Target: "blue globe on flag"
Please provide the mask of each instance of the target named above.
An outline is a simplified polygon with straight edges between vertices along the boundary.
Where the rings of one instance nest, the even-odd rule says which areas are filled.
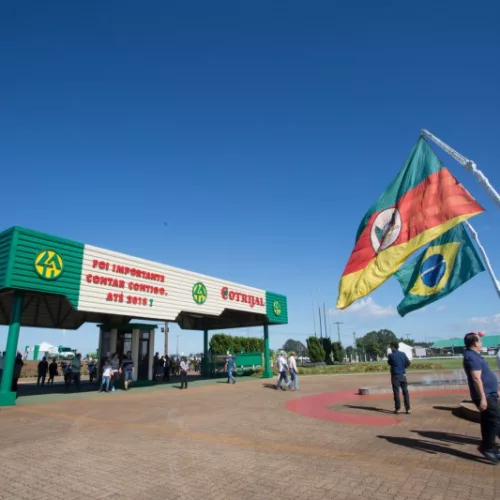
[[[438,285],[441,280],[445,274],[447,265],[444,257],[440,254],[434,254],[429,257],[422,263],[420,271],[420,276],[423,283],[428,287],[432,288]]]

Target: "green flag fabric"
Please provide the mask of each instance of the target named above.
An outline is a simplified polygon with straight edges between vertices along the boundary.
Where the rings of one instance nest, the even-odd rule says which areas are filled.
[[[431,242],[425,251],[413,261],[406,264],[395,273],[405,296],[397,308],[398,312],[401,316],[434,302],[451,293],[479,273],[485,270],[484,266],[463,224],[459,224]]]

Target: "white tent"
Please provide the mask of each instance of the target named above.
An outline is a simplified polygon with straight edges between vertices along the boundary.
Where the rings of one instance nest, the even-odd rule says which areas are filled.
[[[58,353],[58,348],[46,342],[42,342],[39,346],[39,353],[43,355],[53,355]]]
[[[400,351],[405,353],[410,361],[413,359],[413,351],[412,347],[402,342],[399,342],[399,349]],[[389,347],[387,350],[387,354],[389,354],[391,353],[391,349]]]

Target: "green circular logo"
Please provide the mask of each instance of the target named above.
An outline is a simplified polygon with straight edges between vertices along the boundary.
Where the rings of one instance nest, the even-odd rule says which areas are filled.
[[[281,315],[281,305],[279,301],[274,301],[273,306],[273,310],[275,315],[277,316]]]
[[[59,254],[52,250],[42,250],[36,257],[34,263],[35,270],[40,277],[46,280],[55,280],[59,278],[64,269],[64,263],[62,258]]]
[[[199,282],[193,286],[192,291],[192,295],[194,302],[201,305],[201,304],[206,303],[205,302],[207,298],[207,291],[206,287],[203,283]]]

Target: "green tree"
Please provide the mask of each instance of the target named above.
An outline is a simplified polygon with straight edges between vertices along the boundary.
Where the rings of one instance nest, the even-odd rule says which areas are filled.
[[[385,355],[388,347],[390,346],[391,342],[397,341],[396,335],[391,330],[383,329],[382,330],[369,332],[356,341],[357,346],[362,352],[368,360],[377,360]]]
[[[333,342],[332,345],[332,349],[333,357],[336,362],[344,362],[345,356],[345,352],[340,342]]]
[[[283,347],[283,351],[284,350],[288,353],[294,351],[298,356],[302,356],[305,355],[306,350],[306,346],[301,342],[297,340],[289,339],[284,343]]]
[[[209,347],[211,353],[221,355],[226,354],[229,350],[233,353],[246,352],[253,352],[251,351],[262,352],[264,349],[264,341],[262,338],[254,337],[248,337],[232,336],[220,333],[212,336],[210,340]]]
[[[320,362],[324,361],[325,357],[325,352],[321,344],[319,338],[312,336],[307,339],[307,345],[309,356],[311,362]]]
[[[349,346],[345,349],[345,353],[349,362],[352,362],[354,360],[355,356],[355,349],[353,346]]]
[[[333,363],[332,362],[332,344],[331,339],[327,337],[323,337],[322,339],[321,337],[321,344],[325,353],[325,356],[323,360],[324,361],[329,364]]]

